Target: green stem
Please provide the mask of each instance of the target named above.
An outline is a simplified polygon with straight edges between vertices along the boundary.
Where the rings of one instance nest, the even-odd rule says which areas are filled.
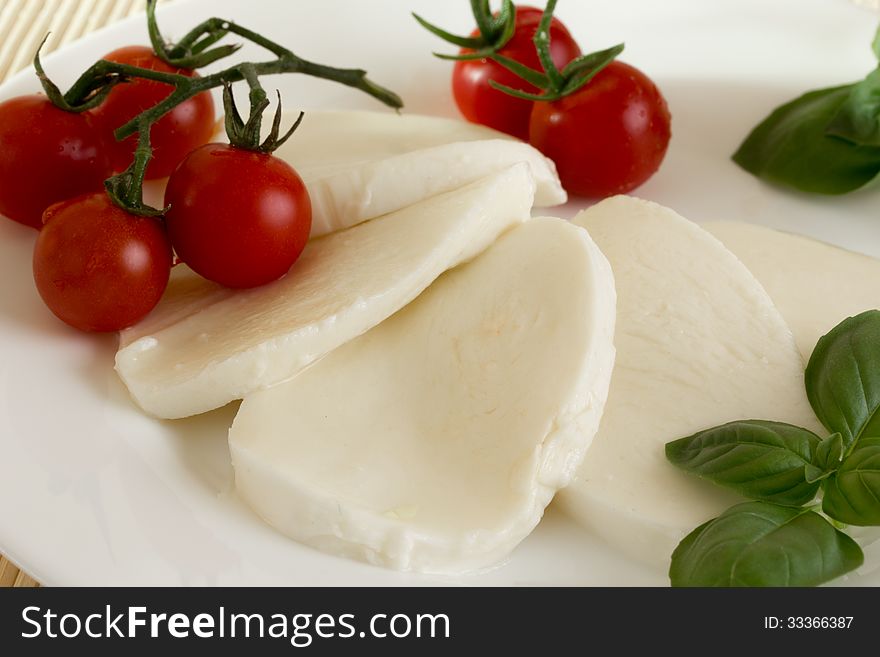
[[[259,76],[271,74],[290,73],[300,73],[333,81],[361,90],[388,106],[397,109],[403,106],[402,100],[393,92],[374,83],[366,77],[366,72],[358,69],[339,69],[309,62],[294,56],[292,59],[288,58],[254,64],[250,65]],[[204,91],[223,86],[224,82],[233,83],[246,79],[240,65],[222,71],[202,78],[186,78],[177,85],[177,90],[169,97],[141,115],[150,118],[151,122],[155,122],[180,103]],[[137,131],[138,116],[116,130],[115,134],[117,139],[124,139]]]
[[[187,69],[201,68],[232,54],[240,48],[239,44],[221,46],[212,50],[205,50],[224,37],[228,32],[223,26],[224,21],[215,18],[205,21],[192,30],[177,44],[169,44],[161,33],[156,17],[156,0],[147,0],[147,11],[148,31],[152,47],[157,56],[171,66]]]
[[[191,50],[196,43],[203,35],[212,33],[212,27],[218,19],[212,18],[201,23],[179,40],[171,49],[168,53],[173,57],[179,57],[184,55]]]
[[[151,125],[144,121],[140,127],[138,141],[133,162],[127,170],[105,181],[105,187],[109,197],[114,203],[132,213],[141,216],[159,217],[164,214],[164,210],[153,208],[145,204],[143,200],[143,185],[148,165],[152,157],[151,136]]]
[[[87,101],[96,90],[112,81],[124,83],[136,78],[151,80],[177,86],[183,85],[189,78],[183,75],[152,70],[121,63],[104,60],[100,60],[79,77],[64,96],[64,100],[70,105],[75,107]]]
[[[151,136],[151,126],[145,120],[138,134],[138,144],[135,157],[132,168],[132,183],[125,198],[126,205],[141,207],[143,206],[143,196],[142,191],[148,165],[152,157]]]
[[[264,48],[280,58],[288,57],[297,58],[292,51],[269,39],[249,29],[234,23],[220,19],[213,19],[219,22],[218,27],[226,29],[231,33],[238,35]]]
[[[160,30],[155,16],[157,0],[147,0],[147,5],[146,10],[148,22],[148,33],[152,47],[157,56],[168,64],[170,57],[166,46],[166,42],[163,37]]]
[[[78,87],[77,94],[83,99],[71,105],[61,91],[47,75],[42,65],[40,53],[48,37],[48,33],[36,51],[33,63],[40,84],[51,102],[57,107],[65,111],[73,113],[80,113],[94,108],[101,104],[116,84],[125,81],[123,77],[116,75],[101,76],[99,72],[93,77],[84,76],[76,82]]]
[[[565,80],[553,61],[550,46],[550,29],[557,0],[548,0],[546,7],[533,40],[541,63],[550,83],[549,93],[558,94],[565,84]]]
[[[471,6],[474,17],[481,35],[487,43],[492,43],[496,31],[491,12],[490,4],[490,0],[471,0]]]
[[[250,88],[249,96],[250,108],[250,115],[244,129],[244,141],[241,145],[229,140],[234,145],[253,150],[259,150],[263,113],[270,104],[265,90],[261,84],[259,78],[253,65],[245,64],[242,68],[242,73]]]

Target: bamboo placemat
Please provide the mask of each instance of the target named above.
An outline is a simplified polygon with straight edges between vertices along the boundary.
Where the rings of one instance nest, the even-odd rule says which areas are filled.
[[[51,33],[44,48],[45,54],[78,39],[86,34],[126,16],[143,11],[146,0],[0,0],[0,81],[29,66],[37,47],[46,34]],[[0,554],[0,587],[33,587],[40,584]],[[2,500],[0,500],[0,512],[2,512]],[[171,0],[158,0],[164,3]]]

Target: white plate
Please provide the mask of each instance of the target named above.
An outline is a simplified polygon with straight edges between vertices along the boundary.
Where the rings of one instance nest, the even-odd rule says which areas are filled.
[[[216,584],[221,585],[408,585],[412,584],[519,585],[664,585],[665,574],[626,560],[552,510],[507,563],[488,573],[451,580],[399,574],[321,554],[282,537],[260,521],[235,497],[225,437],[233,409],[182,422],[164,423],[145,418],[132,404],[111,368],[116,338],[83,336],[56,322],[38,300],[29,271],[34,231],[0,220],[0,503],[0,549],[42,582],[52,585]],[[598,49],[626,40],[624,59],[646,70],[659,84],[672,107],[674,139],[663,170],[637,193],[673,207],[695,220],[729,219],[753,221],[807,234],[880,256],[880,230],[876,190],[830,200],[772,189],[739,170],[728,158],[748,130],[774,106],[810,88],[834,85],[863,76],[874,66],[869,46],[878,16],[845,0],[590,0],[562,0],[559,13],[586,49]],[[409,15],[411,9],[446,27],[467,31],[471,23],[467,2],[319,0],[181,0],[160,9],[160,22],[171,38],[210,15],[220,15],[248,25],[318,62],[367,68],[374,79],[402,93],[409,111],[455,115],[448,88],[450,65],[429,56],[445,46],[416,25]],[[64,86],[100,55],[127,43],[147,43],[143,19],[135,18],[110,27],[45,60],[49,73]],[[270,80],[281,88],[287,108],[381,108],[368,97],[331,83],[286,76]],[[847,584],[880,584],[880,555],[873,551],[864,570],[845,579]],[[34,75],[25,72],[0,88],[3,98],[36,90]],[[562,212],[570,217],[575,203]]]

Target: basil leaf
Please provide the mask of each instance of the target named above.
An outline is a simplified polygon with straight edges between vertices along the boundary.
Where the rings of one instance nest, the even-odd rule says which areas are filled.
[[[813,463],[809,464],[805,467],[805,471],[806,481],[810,483],[821,481],[829,477],[839,468],[843,454],[843,440],[840,433],[835,433],[823,440],[816,449],[814,454]]]
[[[826,129],[848,99],[852,85],[838,87],[810,92],[778,108],[752,131],[733,156],[733,160],[747,171],[769,182],[787,186],[803,191],[826,194],[843,194],[860,188],[871,182],[880,172],[880,147],[857,145],[843,139],[826,134]]]
[[[685,537],[673,553],[669,574],[672,586],[682,587],[785,586],[812,586],[827,582],[860,566],[863,562],[862,550],[850,537],[838,530],[819,514],[805,509],[779,506],[763,502],[747,502],[733,507],[717,518],[702,525]]]
[[[808,398],[818,418],[829,431],[838,432],[842,435],[844,447],[848,448],[863,435],[880,436],[880,311],[872,310],[847,319],[819,340],[805,371],[805,381]]]
[[[829,516],[841,522],[857,526],[880,525],[880,438],[861,438],[851,454],[843,461],[838,470],[826,481],[823,501],[823,511]]]
[[[876,59],[880,60],[880,27],[878,27],[872,42],[872,50]]]
[[[880,69],[876,69],[861,82],[853,86],[848,97],[839,108],[826,129],[827,134],[842,138],[856,145],[873,146],[880,146]]]
[[[812,464],[807,464],[804,469],[805,479],[808,483],[813,483],[818,482],[830,476],[832,473],[824,470]]]
[[[874,38],[871,42],[871,50],[874,54],[874,58],[880,59],[880,27],[878,27],[876,32],[874,32]]]
[[[677,467],[737,491],[750,498],[788,505],[798,506],[813,500],[820,485],[815,482],[808,482],[805,467],[813,463],[813,454],[820,444],[820,438],[808,430],[780,422],[751,420],[732,422],[666,444],[666,458]]]
[[[843,439],[840,433],[835,433],[821,441],[815,452],[813,463],[818,467],[827,472],[832,472],[838,468],[842,459],[843,453]]]

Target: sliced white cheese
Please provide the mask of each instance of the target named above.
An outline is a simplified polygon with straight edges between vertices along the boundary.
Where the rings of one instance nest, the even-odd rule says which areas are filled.
[[[307,112],[294,137],[281,147],[281,152],[315,171],[333,172],[355,163],[366,162],[451,143],[497,139],[516,141],[513,137],[484,126],[460,120],[416,114],[366,111],[316,111]],[[288,124],[297,118],[297,113],[289,112],[283,116],[283,124]]]
[[[751,224],[732,222],[710,222],[701,225],[716,237],[743,262],[763,285],[791,328],[804,359],[808,359],[820,337],[846,318],[870,309],[880,308],[880,260],[805,237]]]
[[[336,112],[309,111],[294,136],[275,153],[296,168],[307,186],[313,206],[312,237],[343,229],[413,204],[437,194],[453,190],[521,162],[528,164],[536,183],[535,204],[543,208],[564,203],[567,197],[559,181],[554,163],[531,146],[485,127],[455,120],[427,116],[358,111]]]
[[[585,231],[560,219],[534,219],[506,234],[479,258],[444,275],[413,303],[367,333],[325,357],[288,383],[245,397],[229,436],[238,494],[269,523],[288,536],[324,551],[396,569],[444,573],[469,571],[490,565],[505,557],[535,526],[556,490],[568,482],[598,426],[613,366],[614,285],[609,265]]]
[[[180,418],[214,409],[256,390],[284,381],[318,358],[379,323],[414,299],[444,271],[477,255],[509,227],[528,219],[535,189],[527,165],[521,164],[461,189],[432,198],[382,218],[311,242],[287,276],[271,284],[250,290],[231,292],[181,276],[144,324],[124,332],[115,367],[137,403],[148,412],[163,418]]]
[[[601,428],[571,486],[559,495],[560,502],[574,517],[626,553],[667,567],[673,548],[684,535],[743,498],[674,468],[665,458],[664,443],[738,418],[776,419],[819,430],[804,391],[803,363],[789,328],[763,288],[736,257],[703,229],[659,205],[628,197],[615,197],[579,214],[574,222],[587,228],[612,265],[618,290],[618,312],[615,342],[618,356]]]

